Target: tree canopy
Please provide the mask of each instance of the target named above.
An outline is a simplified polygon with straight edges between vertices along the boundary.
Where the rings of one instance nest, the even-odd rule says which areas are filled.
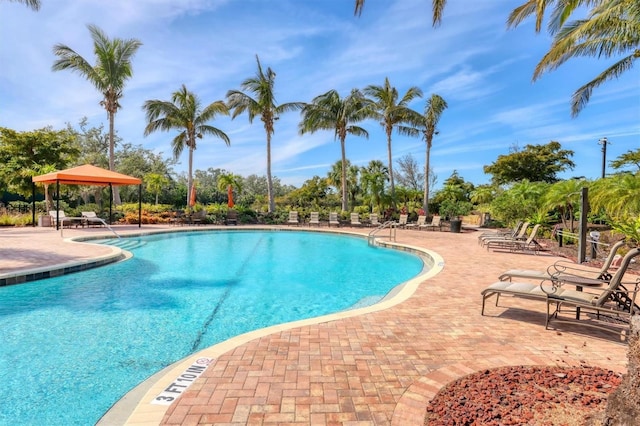
[[[515,149],[510,154],[504,155],[500,155],[495,162],[490,165],[484,167],[484,172],[493,175],[492,180],[496,185],[505,184],[527,180],[531,182],[542,182],[553,183],[558,181],[557,174],[568,169],[572,169],[576,166],[570,158],[574,153],[570,150],[564,150],[559,142],[552,141],[545,145],[526,145],[524,149]]]

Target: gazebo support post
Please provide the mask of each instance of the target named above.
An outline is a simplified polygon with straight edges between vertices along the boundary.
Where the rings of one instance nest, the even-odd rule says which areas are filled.
[[[109,225],[113,224],[112,223],[112,212],[113,194],[113,188],[111,183],[109,183],[109,189],[110,193],[109,198],[110,202],[109,207]]]
[[[36,225],[35,216],[35,199],[36,191],[35,184],[36,183],[32,182],[32,227],[35,227]]]
[[[60,195],[60,185],[59,180],[56,180],[56,230],[59,230],[60,223],[59,219],[60,205],[59,207]]]
[[[142,188],[142,184],[139,184],[139,189],[138,193],[139,201],[139,228],[141,228],[141,207],[142,199],[141,201]]]

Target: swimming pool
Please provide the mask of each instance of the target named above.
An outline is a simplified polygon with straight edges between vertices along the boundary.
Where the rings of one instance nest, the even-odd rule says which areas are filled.
[[[396,286],[421,272],[424,264],[419,257],[396,251],[369,247],[363,238],[304,232],[233,231],[229,232],[185,232],[139,237],[123,240],[135,256],[128,261],[79,273],[0,289],[0,327],[4,341],[0,348],[0,379],[3,384],[3,402],[0,406],[0,424],[92,424],[127,391],[160,369],[194,352],[244,332],[275,324],[322,315],[377,301]]]

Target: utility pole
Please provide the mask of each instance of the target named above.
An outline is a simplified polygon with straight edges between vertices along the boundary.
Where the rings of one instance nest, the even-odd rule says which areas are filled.
[[[600,139],[598,143],[603,146],[602,147],[602,154],[603,152],[602,161],[602,176],[600,177],[604,178],[605,176],[606,162],[606,149],[608,142],[607,138],[605,137],[604,137]]]

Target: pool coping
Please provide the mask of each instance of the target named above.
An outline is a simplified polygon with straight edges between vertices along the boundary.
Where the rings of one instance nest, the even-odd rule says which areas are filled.
[[[420,284],[441,272],[445,264],[444,259],[436,252],[420,247],[378,239],[374,240],[378,246],[412,253],[420,257],[425,265],[422,271],[414,277],[394,287],[377,303],[366,307],[350,309],[317,317],[270,326],[238,335],[179,360],[154,374],[129,391],[108,410],[95,425],[102,426],[114,424],[135,425],[155,425],[160,424],[170,405],[156,405],[149,403],[199,358],[216,358],[252,340],[282,331],[310,325],[314,325],[372,313],[387,309],[402,303],[413,295]],[[270,226],[233,229],[225,227],[188,228],[152,230],[129,233],[124,238],[179,232],[192,232],[215,231],[238,232],[256,231],[332,233],[351,236],[367,240],[367,235],[347,230],[328,229],[283,228]],[[108,235],[71,237],[72,242],[85,242],[98,239],[115,238]],[[85,264],[96,264],[90,260]],[[123,254],[128,252],[121,250]]]

